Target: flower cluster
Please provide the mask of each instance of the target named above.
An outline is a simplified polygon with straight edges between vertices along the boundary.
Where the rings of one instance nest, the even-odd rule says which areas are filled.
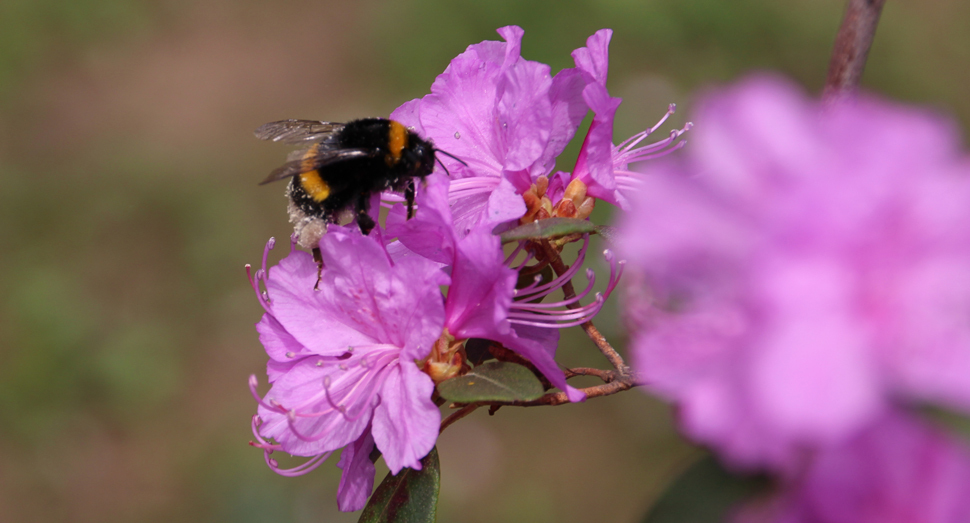
[[[593,319],[619,281],[622,265],[607,251],[611,269],[606,291],[589,299],[595,278],[587,269],[588,288],[557,301],[542,301],[571,281],[584,264],[589,236],[568,269],[521,284],[520,271],[550,263],[549,254],[526,241],[506,253],[495,231],[553,216],[587,219],[597,198],[622,206],[635,175],[627,165],[680,148],[683,128],[656,144],[638,146],[660,123],[616,147],[612,142],[612,118],[620,101],[606,92],[609,30],[600,31],[573,54],[577,66],[551,76],[549,67],[520,57],[521,28],[508,27],[498,30],[506,42],[481,42],[455,58],[424,98],[408,102],[391,115],[456,158],[440,157],[450,175],[432,174],[417,188],[415,217],[408,219],[398,196],[386,195],[387,219],[365,237],[355,225],[331,226],[319,242],[319,260],[295,248],[276,266],[266,267],[271,241],[251,282],[266,312],[256,327],[270,360],[267,369],[271,390],[261,396],[255,375],[249,385],[260,407],[253,419],[254,446],[263,449],[268,466],[283,475],[303,474],[319,466],[334,452],[343,448],[338,465],[343,472],[337,496],[341,511],[362,509],[372,489],[375,469],[370,457],[376,446],[395,475],[403,468],[421,469],[421,460],[434,446],[442,417],[433,398],[436,384],[469,370],[462,343],[475,338],[516,353],[572,402],[585,400],[584,392],[569,386],[555,358],[561,328],[579,325]],[[555,162],[590,109],[595,116],[573,173],[553,172]],[[283,470],[271,454],[276,451],[311,458],[299,467]]]
[[[390,117],[417,130],[420,135],[432,139],[437,147],[461,159],[441,158],[453,178],[448,195],[454,207],[456,229],[463,235],[479,224],[497,225],[518,220],[524,223],[552,216],[588,218],[596,198],[624,207],[626,193],[640,176],[628,169],[631,163],[662,156],[685,145],[679,138],[689,127],[673,131],[666,139],[640,147],[640,143],[660,126],[675,109],[672,105],[661,121],[617,146],[613,144],[613,119],[621,100],[610,96],[606,87],[611,30],[602,29],[587,39],[587,45],[572,52],[576,67],[562,70],[553,77],[548,65],[523,59],[520,54],[523,29],[511,25],[497,30],[506,42],[488,41],[473,45],[453,60],[432,85],[430,94],[402,105]],[[572,173],[555,170],[555,161],[575,135],[588,110],[593,112],[593,120]]]
[[[652,390],[677,404],[682,429],[692,438],[714,448],[731,466],[771,471],[788,488],[774,506],[745,514],[752,521],[963,521],[970,517],[970,504],[962,493],[970,486],[970,451],[918,418],[909,408],[926,403],[970,413],[970,189],[970,166],[951,124],[929,113],[867,98],[827,106],[808,100],[792,85],[772,77],[756,77],[707,98],[696,116],[699,128],[689,155],[683,161],[654,164],[642,181],[635,208],[623,219],[623,254],[634,263],[637,285],[627,301],[627,320],[634,333],[635,364]]]

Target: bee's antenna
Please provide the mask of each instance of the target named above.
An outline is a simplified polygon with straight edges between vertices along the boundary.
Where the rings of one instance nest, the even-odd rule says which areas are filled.
[[[446,151],[439,149],[435,149],[436,152],[440,152],[453,159],[457,161],[463,165],[467,167],[469,165],[468,164],[459,158],[451,154]]]
[[[443,168],[448,176],[449,177],[451,176],[450,173],[445,165],[440,159],[436,158],[436,160]]]

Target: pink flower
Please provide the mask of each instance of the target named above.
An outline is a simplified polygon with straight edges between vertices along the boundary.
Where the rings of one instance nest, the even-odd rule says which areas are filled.
[[[628,319],[635,332],[636,365],[653,390],[677,403],[682,426],[690,436],[719,450],[730,461],[738,465],[780,467],[795,460],[801,449],[840,445],[902,402],[931,402],[970,412],[970,228],[970,164],[958,149],[959,138],[950,123],[929,113],[868,98],[829,108],[808,100],[794,86],[774,78],[758,76],[706,98],[695,120],[700,124],[688,161],[657,166],[645,176],[632,213],[623,220],[623,255],[635,263],[642,283],[628,305]]]
[[[303,475],[323,463],[335,450],[343,449],[338,465],[343,471],[337,499],[342,511],[362,509],[372,489],[375,469],[368,456],[376,445],[393,473],[407,467],[418,469],[437,438],[441,414],[431,399],[435,383],[461,368],[435,351],[457,348],[459,342],[473,337],[495,341],[522,355],[573,401],[585,400],[584,393],[566,384],[564,373],[554,361],[559,328],[576,325],[595,316],[620,277],[615,259],[606,296],[597,296],[590,305],[567,309],[588,295],[594,282],[590,272],[590,287],[573,299],[547,303],[532,303],[560,288],[582,266],[584,248],[572,270],[553,281],[516,290],[517,272],[503,253],[499,237],[481,225],[460,238],[453,226],[446,176],[433,174],[419,189],[416,202],[420,212],[412,220],[405,220],[403,206],[398,205],[389,214],[387,231],[377,226],[370,236],[362,236],[356,227],[331,226],[319,243],[324,266],[317,284],[318,268],[310,254],[295,250],[267,272],[266,257],[274,242],[269,243],[252,284],[267,313],[256,326],[270,360],[266,369],[272,388],[262,397],[256,392],[257,380],[251,376],[250,387],[260,406],[253,421],[254,445],[263,449],[268,466],[282,475]],[[294,469],[282,469],[270,455],[277,450],[311,459]],[[396,235],[401,241],[383,243]],[[517,294],[530,302],[513,300]]]
[[[441,175],[431,175],[426,186],[418,190],[417,201],[420,211],[415,218],[405,221],[403,209],[394,209],[388,217],[388,234],[397,237],[412,252],[450,267],[451,281],[445,301],[445,328],[457,340],[477,338],[495,341],[526,358],[555,386],[567,392],[571,401],[584,401],[585,394],[566,384],[564,373],[554,361],[558,340],[558,329],[578,325],[594,317],[617,284],[621,273],[619,264],[610,254],[611,276],[605,295],[597,295],[591,304],[572,309],[565,306],[578,303],[589,294],[595,282],[592,271],[586,271],[590,283],[585,290],[572,299],[542,304],[539,299],[559,290],[564,283],[574,276],[583,263],[586,247],[581,250],[578,258],[567,273],[545,284],[536,283],[522,289],[515,289],[518,271],[509,266],[520,250],[509,256],[503,254],[499,237],[492,234],[489,226],[477,226],[462,238],[455,229],[448,199],[448,179]]]
[[[612,146],[613,117],[621,99],[609,97],[606,87],[610,30],[604,29],[590,37],[587,46],[572,53],[577,67],[562,70],[553,77],[548,65],[523,59],[520,54],[523,29],[511,25],[498,30],[506,42],[485,41],[471,46],[452,61],[432,85],[430,94],[402,105],[390,116],[434,141],[436,146],[462,160],[464,164],[445,156],[440,157],[453,177],[450,190],[456,228],[462,236],[479,224],[494,225],[522,218],[530,210],[521,196],[539,185],[544,196],[547,185],[558,205],[569,182],[577,178],[589,185],[589,196],[620,204],[619,191],[628,189],[634,176],[627,164],[662,155],[681,146],[670,147],[684,130],[674,132],[667,140],[644,147],[635,146],[657,127],[634,136],[620,147]],[[596,114],[573,174],[553,173],[556,159],[573,137],[589,109]],[[586,189],[571,191],[579,207],[586,199]],[[585,216],[593,208],[590,199]]]
[[[420,461],[436,443],[441,415],[431,398],[435,383],[414,362],[427,356],[443,330],[444,306],[438,285],[448,282],[434,263],[419,257],[392,260],[378,239],[378,233],[363,237],[355,227],[332,227],[319,243],[324,263],[318,292],[314,290],[318,269],[310,254],[295,250],[267,273],[264,262],[253,283],[267,312],[256,326],[270,359],[267,370],[272,387],[263,399],[255,392],[256,378],[251,377],[251,388],[260,405],[252,427],[259,447],[264,448],[268,465],[283,475],[302,474],[320,465],[333,451],[345,447],[339,465],[344,470],[337,501],[342,511],[360,510],[371,492],[375,469],[368,457],[375,444],[394,474],[406,467],[421,469]],[[281,470],[269,454],[277,450],[312,458],[297,469]],[[265,283],[266,293],[259,293],[259,281]]]
[[[894,412],[880,418],[844,443],[820,449],[801,467],[782,482],[783,489],[768,504],[763,501],[744,510],[734,519],[737,523],[960,523],[970,520],[970,451],[965,443],[918,419],[898,412]]]
[[[579,154],[572,173],[556,173],[568,175],[569,182],[563,182],[563,187],[576,180],[583,182],[590,196],[624,208],[628,207],[623,193],[635,188],[641,175],[629,170],[629,164],[664,156],[686,145],[686,141],[677,142],[678,138],[691,127],[690,122],[682,129],[672,131],[666,139],[644,146],[637,147],[643,140],[658,129],[676,109],[672,103],[663,118],[652,127],[629,138],[618,146],[613,145],[613,125],[615,114],[622,100],[609,95],[606,86],[608,71],[608,47],[612,34],[611,30],[605,29],[597,32],[587,40],[587,47],[576,49],[572,54],[577,67],[587,80],[581,96],[589,109],[593,111],[594,117]],[[557,194],[554,183],[552,193]],[[559,198],[552,199],[554,206]]]

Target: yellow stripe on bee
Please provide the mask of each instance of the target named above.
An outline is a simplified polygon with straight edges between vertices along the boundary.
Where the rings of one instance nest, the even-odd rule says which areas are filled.
[[[299,176],[300,185],[309,196],[315,201],[319,203],[327,199],[330,193],[330,187],[321,177],[318,170],[313,167],[319,146],[319,144],[314,144],[304,155],[302,159],[301,170],[303,171]]]
[[[330,187],[321,177],[317,170],[300,173],[300,184],[307,194],[315,201],[319,203],[327,199],[330,193]]]
[[[408,141],[408,132],[405,126],[395,121],[390,121],[388,144],[389,152],[390,153],[386,159],[388,165],[395,165],[400,159],[403,149],[407,147]]]

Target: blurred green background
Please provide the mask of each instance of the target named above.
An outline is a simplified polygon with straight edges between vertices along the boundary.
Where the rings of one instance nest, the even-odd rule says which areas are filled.
[[[289,522],[356,521],[357,515],[337,513],[334,497],[339,474],[333,462],[302,478],[283,478],[266,469],[260,452],[247,446],[255,405],[246,387],[249,373],[264,377],[265,358],[252,325],[262,313],[245,279],[243,263],[257,263],[267,238],[288,236],[281,185],[260,188],[255,184],[284,159],[287,149],[254,140],[251,131],[264,122],[291,117],[335,120],[387,114],[401,103],[426,93],[436,74],[467,45],[496,37],[495,28],[516,23],[526,30],[523,54],[558,69],[572,65],[569,53],[602,26],[614,28],[610,89],[623,99],[615,130],[620,139],[653,124],[672,101],[687,109],[697,89],[736,78],[752,69],[779,69],[818,93],[843,7],[842,0],[442,1],[361,2],[125,0],[1,0],[0,5],[0,409],[0,512],[2,521],[47,522]],[[670,409],[637,391],[573,406],[528,410],[502,409],[491,419],[481,410],[447,430],[439,442],[443,473],[440,522],[541,522],[638,521],[668,483],[700,454],[675,435]],[[865,78],[868,89],[951,112],[964,124],[969,123],[970,4],[956,0],[891,0],[885,9]],[[565,331],[561,360],[568,365],[605,365],[578,330]],[[601,328],[622,343],[614,308],[601,315]],[[668,128],[684,123],[682,110]]]

